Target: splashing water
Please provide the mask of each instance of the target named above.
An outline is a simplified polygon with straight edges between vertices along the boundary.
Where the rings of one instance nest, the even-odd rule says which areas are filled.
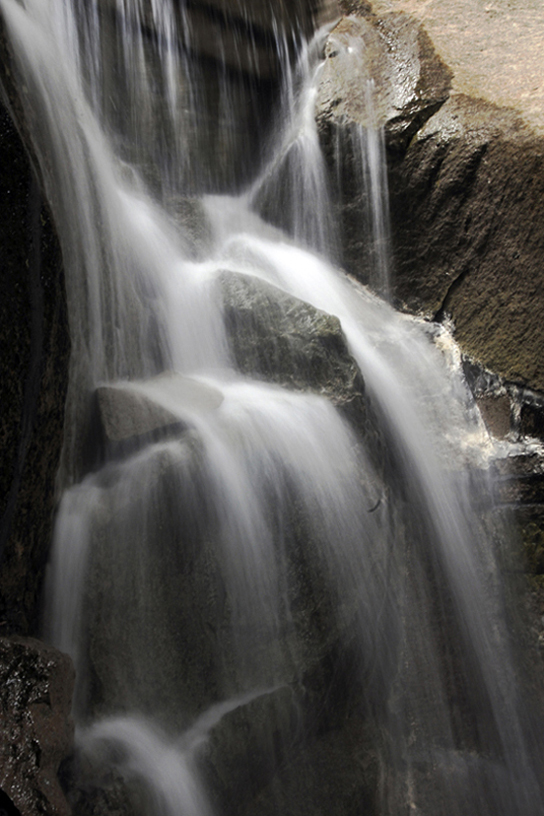
[[[218,806],[251,813],[267,790],[292,814],[303,813],[276,791],[289,766],[312,768],[317,787],[324,772],[315,757],[324,734],[339,733],[350,717],[376,738],[358,745],[381,769],[357,778],[361,797],[372,789],[373,813],[402,813],[406,802],[418,813],[453,816],[469,813],[537,816],[543,804],[501,610],[499,573],[485,523],[489,491],[484,478],[467,469],[465,442],[478,431],[467,412],[467,394],[419,325],[396,314],[386,303],[351,282],[330,263],[338,251],[326,174],[313,115],[323,33],[300,52],[297,69],[290,68],[287,32],[274,28],[274,49],[284,64],[284,99],[263,160],[218,172],[216,148],[234,165],[248,145],[235,131],[235,115],[259,95],[255,86],[244,95],[220,62],[212,81],[191,51],[193,32],[189,4],[155,0],[151,3],[0,0],[40,166],[60,235],[66,271],[73,353],[61,481],[63,487],[50,570],[46,627],[52,641],[73,655],[78,678],[75,706],[84,751],[116,764],[128,784],[144,786],[144,812],[208,816]],[[255,372],[238,373],[222,282],[226,276],[316,319],[341,322],[334,342],[366,382],[362,434],[311,380],[294,391]],[[88,456],[99,391],[104,387],[168,418],[163,435],[141,434]],[[360,183],[368,188],[379,285],[385,295],[388,285],[388,232],[383,143],[377,130],[351,134],[363,157]],[[226,754],[253,769],[243,784],[222,784],[218,767]],[[214,142],[206,125],[209,86],[222,97],[221,130]],[[253,328],[263,316],[252,312]]]

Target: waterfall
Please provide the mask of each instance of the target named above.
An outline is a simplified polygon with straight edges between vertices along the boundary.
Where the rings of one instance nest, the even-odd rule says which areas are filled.
[[[338,270],[339,250],[328,175],[313,117],[324,32],[308,43],[275,24],[268,44],[282,66],[282,89],[233,76],[220,40],[214,65],[195,55],[196,26],[189,3],[166,0],[0,0],[33,144],[62,244],[72,336],[72,357],[55,540],[49,568],[45,628],[52,642],[72,655],[77,671],[75,713],[78,749],[96,771],[94,785],[113,767],[125,786],[132,814],[203,816],[224,813],[364,813],[392,816],[408,811],[436,816],[536,816],[544,811],[534,737],[521,695],[505,617],[490,485],[485,474],[490,453],[460,373],[450,367],[432,335],[446,332],[398,314],[382,299]],[[367,186],[375,288],[387,295],[389,270],[386,178],[383,137],[377,127],[350,134],[361,156],[359,184]],[[259,49],[259,30],[243,18],[251,62]]]

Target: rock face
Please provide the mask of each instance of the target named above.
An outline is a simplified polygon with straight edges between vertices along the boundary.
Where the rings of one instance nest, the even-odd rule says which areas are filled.
[[[227,333],[233,357],[238,368],[242,373],[298,390],[311,391],[328,397],[360,426],[365,422],[364,380],[349,350],[338,318],[320,311],[263,281],[236,273],[223,272],[219,280],[225,313]]]
[[[74,674],[70,659],[56,650],[30,639],[0,638],[0,787],[22,816],[35,816],[40,813],[50,816],[69,816],[70,811],[56,775],[60,764],[72,748],[73,726],[70,716]]]
[[[5,108],[0,108],[0,157],[2,169],[0,184],[0,259],[0,403],[2,407],[0,426],[1,463],[0,470],[0,616],[5,632],[30,633],[35,631],[43,573],[51,535],[55,477],[60,453],[70,344],[68,332],[62,263],[56,234],[23,145]]]
[[[362,812],[374,814],[376,806],[372,792],[377,783],[378,771],[375,752],[370,744],[368,724],[355,712],[350,712],[349,722],[342,721],[340,727],[327,729],[320,733],[311,735],[293,727],[296,720],[300,722],[304,704],[291,688],[284,687],[242,707],[228,716],[214,729],[204,756],[204,766],[210,765],[209,780],[221,813],[241,813],[245,816],[272,815],[285,811],[296,816],[309,816],[313,814],[338,814],[354,816]],[[247,736],[241,753],[240,732]],[[331,685],[330,694],[343,692]],[[276,729],[270,734],[270,722],[276,722]]]
[[[451,82],[451,73],[435,52],[425,30],[407,15],[392,14],[380,20],[355,16],[344,18],[331,32],[325,48],[325,62],[317,102],[317,120],[321,140],[330,170],[330,179],[336,202],[336,219],[340,227],[342,257],[345,267],[363,282],[380,289],[388,288],[383,273],[376,275],[376,256],[381,250],[373,244],[377,237],[370,226],[376,219],[376,195],[381,198],[382,244],[381,254],[389,253],[387,188],[379,182],[373,192],[372,174],[386,175],[379,162],[385,163],[385,144],[391,155],[402,155],[415,133],[447,99]]]
[[[219,407],[223,399],[222,393],[216,388],[175,372],[167,372],[142,382],[129,381],[100,386],[95,393],[95,414],[87,447],[97,460],[105,454],[116,456],[127,454],[151,441],[177,433],[189,424],[189,419],[193,413],[206,413]],[[91,466],[95,463],[90,453],[88,458]]]
[[[542,440],[544,431],[544,322],[544,177],[543,54],[541,45],[544,28],[542,6],[532,1],[479,4],[469,0],[435,0],[426,4],[415,0],[346,0],[340,5],[347,17],[332,31],[328,41],[317,114],[321,139],[336,188],[346,267],[363,282],[373,283],[361,233],[361,215],[368,203],[359,190],[354,129],[381,126],[388,172],[392,249],[391,297],[398,307],[434,320],[450,320],[464,355],[464,371],[488,430],[496,439]],[[542,661],[544,596],[543,561],[544,502],[542,460],[532,443],[528,453],[497,462],[494,471],[497,511],[519,535],[519,552],[511,541],[502,566],[511,575],[525,573],[513,605],[525,596],[528,611],[519,628],[523,645],[519,656],[538,698],[543,700]],[[373,103],[361,92],[371,71],[377,71]],[[399,111],[395,99],[408,101]],[[395,29],[394,42],[384,33]]]
[[[346,266],[363,281],[370,279],[356,234],[363,203],[354,189],[354,156],[349,144],[350,127],[368,125],[369,109],[360,93],[371,69],[377,73],[371,118],[384,128],[388,160],[393,255],[392,296],[401,308],[440,320],[446,313],[454,320],[456,338],[466,353],[509,381],[538,390],[544,389],[544,377],[540,360],[544,337],[540,316],[544,307],[541,273],[544,244],[544,140],[544,120],[536,111],[534,77],[541,64],[529,32],[544,29],[544,16],[529,2],[514,11],[488,3],[485,12],[466,0],[462,1],[462,12],[448,0],[423,5],[406,0],[343,4],[356,15],[342,21],[330,35],[317,115],[323,143],[332,166],[336,142],[348,144],[341,161],[340,215],[344,228]],[[516,26],[506,36],[500,15],[516,15]],[[485,48],[488,41],[496,43],[496,49]]]
[[[24,135],[25,146],[6,107],[0,105],[0,160],[2,168],[0,183],[0,403],[3,409],[0,424],[1,463],[0,468],[0,618],[3,634],[36,632],[46,560],[51,539],[55,480],[63,437],[63,424],[70,348],[62,260],[56,233],[26,149],[30,146],[14,89],[0,23],[0,89]],[[10,816],[34,816],[39,813],[61,816],[71,813],[57,779],[58,766],[71,749],[73,727],[69,716],[74,678],[71,662],[66,656],[34,640],[0,638],[0,811]]]
[[[216,61],[221,57],[230,70],[242,72],[261,79],[276,79],[280,71],[279,57],[276,38],[278,32],[284,33],[291,47],[292,41],[300,31],[310,37],[316,24],[320,25],[339,16],[338,0],[277,0],[203,0],[190,0],[184,6],[185,24],[190,28],[192,41],[191,48],[201,57]],[[150,3],[144,0],[142,6],[148,31],[153,28],[153,15]],[[110,0],[102,0],[102,7],[107,14],[116,14],[116,4]]]
[[[506,379],[540,390],[544,389],[544,373],[541,363],[544,334],[541,318],[544,296],[540,285],[544,242],[544,140],[532,133],[517,114],[463,95],[454,95],[417,135],[402,161],[391,169],[391,209],[395,235],[395,295],[405,308],[432,316],[448,313],[455,324],[455,335],[463,350]]]
[[[120,709],[158,715],[165,728],[182,730],[225,696],[235,698],[248,686],[263,690],[225,714],[213,729],[202,752],[200,765],[215,811],[229,815],[271,813],[287,807],[280,790],[288,789],[293,816],[319,811],[323,797],[329,813],[355,816],[361,803],[370,803],[377,787],[377,749],[354,692],[360,657],[352,646],[351,635],[359,601],[343,585],[341,602],[324,570],[318,530],[313,519],[306,518],[295,483],[270,497],[268,522],[274,530],[278,511],[283,527],[280,578],[293,602],[278,627],[254,621],[248,611],[240,643],[233,634],[232,617],[240,601],[230,580],[221,516],[221,497],[216,497],[204,440],[173,425],[175,415],[162,413],[168,402],[158,398],[163,384],[183,387],[185,379],[168,374],[146,383],[104,389],[100,395],[103,422],[112,440],[171,429],[168,442],[142,450],[129,464],[119,460],[90,478],[99,496],[88,522],[92,540],[85,604],[89,618],[90,698],[94,716],[105,716]],[[218,278],[218,295],[225,304],[227,332],[235,364],[244,374],[289,388],[324,395],[361,426],[365,423],[364,380],[348,350],[338,319],[330,316],[262,281],[225,271]],[[70,795],[80,816],[94,812],[86,799],[113,813],[132,813],[115,781],[103,785],[91,777],[86,797],[80,778]],[[240,647],[247,676],[240,689]],[[228,448],[233,473],[237,471],[236,455]],[[278,686],[268,688],[273,676]]]
[[[351,122],[370,127],[385,126],[389,149],[402,152],[418,129],[447,99],[451,83],[451,72],[437,55],[424,28],[407,15],[392,14],[379,20],[354,16],[343,18],[332,31],[328,38],[325,50],[326,61],[319,90],[317,117],[321,129],[326,125],[344,127]],[[369,104],[368,82],[372,85]]]

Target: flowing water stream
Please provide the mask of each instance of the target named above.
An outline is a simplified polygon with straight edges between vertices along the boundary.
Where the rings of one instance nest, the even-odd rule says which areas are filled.
[[[277,118],[262,123],[261,160],[254,159],[235,116],[259,102],[255,81],[242,93],[220,59],[212,71],[193,56],[191,19],[185,4],[164,0],[0,0],[33,142],[63,247],[72,337],[72,356],[56,535],[49,573],[46,630],[53,643],[73,656],[77,671],[75,710],[79,745],[93,763],[114,766],[128,784],[134,813],[192,816],[226,813],[321,813],[320,799],[331,813],[533,816],[544,812],[533,736],[520,698],[502,608],[500,572],[494,554],[490,488],[485,476],[485,441],[461,377],[450,369],[424,326],[398,315],[386,302],[350,281],[336,267],[338,243],[314,114],[324,32],[299,49],[298,62],[291,64],[289,37],[277,26],[274,47],[284,70]],[[257,326],[301,309],[307,325],[324,320],[337,354],[362,373],[366,388],[357,421],[326,397],[284,338],[272,340],[287,355],[292,387],[261,370],[240,372],[225,286],[245,286],[241,312],[251,329],[241,354],[260,353]],[[374,241],[377,289],[388,292],[387,196],[382,135],[378,128],[351,135],[361,152],[361,183],[369,187],[369,240]],[[113,400],[116,427],[149,410],[169,418],[156,433],[138,433],[97,445],[96,418],[105,398]],[[362,755],[350,800],[338,770]],[[268,308],[247,318],[249,293],[262,293]],[[345,740],[341,760],[331,748]]]

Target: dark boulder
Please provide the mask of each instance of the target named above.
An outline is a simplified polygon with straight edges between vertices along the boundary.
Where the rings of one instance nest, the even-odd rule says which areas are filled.
[[[506,379],[542,390],[544,383],[540,354],[544,344],[542,266],[544,247],[544,139],[537,137],[516,113],[463,95],[453,96],[414,138],[402,162],[392,168],[390,176],[391,209],[395,247],[395,296],[404,308],[431,316],[449,314],[455,326],[455,337],[465,352]]]
[[[278,384],[294,390],[309,391],[326,396],[360,427],[364,426],[365,412],[364,381],[357,365],[350,353],[338,318],[321,311],[306,303],[259,279],[227,271],[220,274],[219,283],[223,303],[228,340],[236,367],[244,374]]]
[[[270,815],[285,812],[298,816],[355,816],[363,812],[370,814],[376,813],[375,793],[378,773],[376,743],[369,739],[372,730],[357,713],[351,712],[349,719],[340,726],[317,734],[307,730],[304,720],[304,702],[294,689],[284,687],[267,694],[227,715],[212,732],[204,754],[204,767],[211,765],[210,783],[221,813],[241,813],[245,816]]]
[[[57,777],[59,766],[72,749],[73,727],[70,715],[74,673],[71,661],[67,656],[36,640],[17,638],[0,638],[0,788],[22,816],[36,816],[39,812],[51,816],[69,816],[70,811]]]
[[[365,203],[356,172],[356,148],[351,137],[354,127],[383,127],[387,153],[392,246],[392,298],[400,308],[432,318],[452,317],[456,339],[468,355],[509,382],[540,391],[544,389],[541,359],[544,338],[541,314],[543,309],[542,260],[544,249],[544,141],[539,90],[533,79],[543,71],[539,40],[544,24],[544,14],[532,8],[508,9],[517,23],[506,30],[491,7],[483,9],[469,0],[422,5],[400,0],[395,7],[400,13],[391,14],[388,0],[344,3],[345,10],[355,15],[342,20],[329,37],[317,112],[321,137],[333,178],[339,178],[338,211],[343,230],[345,264],[361,281],[370,282],[360,226]],[[375,76],[372,106],[364,89],[371,75]]]

